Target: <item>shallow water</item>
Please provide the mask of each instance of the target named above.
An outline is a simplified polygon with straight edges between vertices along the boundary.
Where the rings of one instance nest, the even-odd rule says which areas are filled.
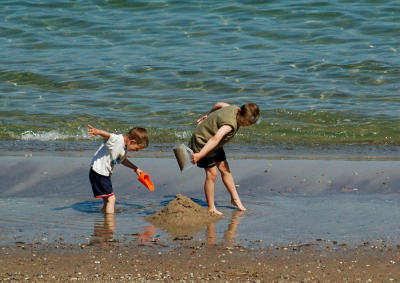
[[[188,237],[210,244],[254,246],[285,245],[292,242],[310,242],[320,239],[355,245],[367,241],[381,240],[392,243],[400,243],[400,196],[398,192],[400,181],[395,161],[295,160],[263,159],[235,159],[230,161],[241,198],[248,211],[241,213],[231,206],[228,194],[219,180],[216,185],[216,206],[226,215],[221,221],[203,227],[201,231]],[[89,157],[19,156],[2,156],[0,167],[2,181],[0,203],[0,245],[8,245],[16,242],[33,243],[38,242],[51,244],[62,239],[62,243],[101,244],[110,241],[152,243],[152,238],[167,246],[179,243],[173,236],[145,221],[144,217],[162,209],[178,193],[182,193],[201,205],[206,206],[202,188],[204,175],[201,169],[193,167],[181,175],[175,160],[171,158],[138,158],[134,161],[149,173],[156,187],[155,192],[150,192],[125,168],[117,168],[113,176],[113,184],[117,197],[117,214],[111,219],[104,217],[100,211],[102,203],[91,196],[87,164]]]
[[[398,220],[400,216],[400,196],[371,194],[366,196],[344,195],[309,197],[283,197],[275,196],[253,200],[246,197],[242,198],[248,210],[244,213],[237,211],[225,201],[219,200],[217,206],[226,215],[222,220],[205,226],[198,232],[185,238],[202,241],[208,244],[214,244],[250,246],[260,242],[257,246],[285,245],[292,243],[301,243],[314,242],[320,239],[353,245],[361,244],[366,241],[382,240],[388,243],[395,244],[400,242],[400,230]],[[129,202],[117,202],[117,215],[108,217],[101,215],[101,202],[87,201],[75,202],[71,200],[46,200],[34,198],[9,198],[0,200],[1,213],[0,222],[2,227],[0,235],[0,245],[7,245],[20,242],[31,243],[53,244],[60,242],[66,244],[105,244],[110,241],[127,242],[140,240],[145,243],[151,243],[152,239],[169,246],[176,244],[175,237],[145,221],[143,217],[160,208],[165,199],[153,200],[144,206]]]

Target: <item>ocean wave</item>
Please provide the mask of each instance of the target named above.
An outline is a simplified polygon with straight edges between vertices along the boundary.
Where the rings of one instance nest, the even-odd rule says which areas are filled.
[[[44,132],[38,132],[29,131],[22,133],[20,137],[21,140],[28,140],[47,141],[65,140],[69,138],[71,138],[66,135],[64,135],[56,131]]]
[[[275,118],[269,119],[265,119],[253,126],[240,129],[232,143],[236,144],[293,145],[299,145],[309,147],[317,145],[383,145],[400,146],[400,131],[397,125],[398,121],[388,122],[378,122],[358,121],[351,119],[338,119],[334,121],[327,121],[326,117],[320,116],[311,121],[301,120],[295,120],[301,115],[294,115],[291,120],[280,120]],[[21,132],[19,128],[15,128],[7,127],[0,137],[3,140],[46,141],[86,141],[90,140],[86,132],[86,128],[83,126],[61,131],[52,129],[44,130],[30,130]],[[188,142],[193,129],[183,129],[165,127],[161,128],[151,127],[146,127],[149,134],[151,143],[165,143]],[[127,132],[129,128],[125,127],[112,127],[105,127],[108,131],[123,134]],[[95,127],[103,128],[100,122]]]

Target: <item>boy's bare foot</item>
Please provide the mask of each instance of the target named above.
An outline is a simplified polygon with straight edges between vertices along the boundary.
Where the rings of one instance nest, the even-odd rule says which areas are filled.
[[[236,201],[232,199],[231,202],[231,204],[237,207],[239,211],[245,211],[247,210],[242,204],[240,200],[238,201]]]
[[[219,211],[215,208],[207,210],[211,213],[213,213],[219,215],[223,215],[223,213]]]

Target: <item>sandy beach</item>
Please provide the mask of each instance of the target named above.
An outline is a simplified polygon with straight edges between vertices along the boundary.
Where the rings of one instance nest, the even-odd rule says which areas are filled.
[[[203,172],[195,167],[181,175],[173,157],[141,157],[134,160],[151,175],[156,188],[154,192],[147,191],[127,169],[120,167],[113,176],[113,183],[118,200],[116,216],[105,216],[100,213],[101,202],[92,198],[87,176],[90,156],[85,153],[63,154],[53,156],[42,154],[1,156],[2,195],[0,199],[0,282],[208,282],[395,282],[400,280],[400,217],[398,192],[400,181],[397,173],[395,160],[303,159],[268,158],[256,159],[231,159],[230,163],[242,200],[249,211],[241,213],[231,206],[228,195],[220,182],[216,186],[217,207],[225,213],[222,219],[202,223],[180,233],[170,225],[155,225],[145,220],[166,207],[177,194],[183,194],[202,207],[206,206],[202,190]]]
[[[251,250],[238,246],[230,247],[200,243],[183,243],[177,248],[170,250],[154,245],[141,244],[140,242],[123,245],[111,242],[101,246],[71,246],[60,243],[52,248],[34,244],[28,245],[20,244],[10,247],[2,247],[0,261],[0,282],[158,282],[288,282],[398,282],[400,277],[400,253],[398,247],[378,246],[366,243],[363,247],[351,248],[341,247],[334,249],[322,243],[310,243],[303,245]]]

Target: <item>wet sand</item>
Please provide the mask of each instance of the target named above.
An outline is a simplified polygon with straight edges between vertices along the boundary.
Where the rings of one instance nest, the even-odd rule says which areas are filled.
[[[397,282],[400,278],[400,253],[398,247],[376,246],[366,243],[363,247],[333,249],[321,243],[311,243],[302,245],[251,250],[238,246],[231,247],[196,243],[182,243],[180,247],[169,250],[137,242],[123,245],[112,242],[102,246],[70,245],[59,244],[52,248],[39,245],[18,245],[0,248],[0,282],[7,282],[181,282],[344,282]]]
[[[104,216],[99,212],[100,205],[92,199],[87,177],[90,156],[1,156],[0,178],[3,182],[0,203],[0,282],[185,282],[395,282],[400,280],[400,208],[398,161],[298,160],[265,159],[261,160],[231,160],[230,164],[243,202],[249,210],[242,214],[229,204],[229,197],[219,180],[216,189],[217,207],[224,212],[225,218],[177,236],[166,227],[153,226],[144,219],[162,209],[180,192],[204,207],[204,197],[201,187],[204,176],[198,168],[189,169],[182,177],[173,158],[142,158],[134,160],[151,175],[157,190],[149,192],[124,168],[119,168],[113,176],[113,184],[119,201],[116,216]]]

